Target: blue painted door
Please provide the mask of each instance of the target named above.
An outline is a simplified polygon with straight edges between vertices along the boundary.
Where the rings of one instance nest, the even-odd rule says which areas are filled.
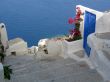
[[[83,47],[88,56],[90,56],[90,53],[91,49],[87,43],[87,39],[88,35],[95,32],[95,28],[96,20],[96,15],[91,13],[87,11],[85,13],[84,28],[84,34]]]

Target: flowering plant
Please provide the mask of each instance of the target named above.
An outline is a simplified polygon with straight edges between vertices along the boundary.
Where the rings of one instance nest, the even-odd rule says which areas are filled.
[[[69,18],[68,23],[70,24],[74,24],[75,26],[75,28],[70,30],[69,33],[70,31],[70,39],[69,37],[68,41],[72,41],[81,39],[82,37],[81,38],[81,33],[79,29],[80,27],[80,23],[82,20],[80,16],[83,14],[78,6],[76,9],[76,15],[74,19],[73,18]]]

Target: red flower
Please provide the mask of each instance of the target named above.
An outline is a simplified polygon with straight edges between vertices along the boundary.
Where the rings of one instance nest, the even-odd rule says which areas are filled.
[[[79,20],[75,18],[74,21],[74,23],[79,23]]]
[[[69,31],[72,36],[74,32],[74,29],[72,29],[70,30]]]
[[[79,36],[80,35],[80,31],[75,29],[74,36]]]
[[[79,35],[80,33],[80,31],[76,29],[73,29],[69,30],[69,31],[71,35],[75,34],[73,35]]]
[[[80,9],[80,7],[75,8],[77,9],[77,11],[76,15],[74,19],[73,18],[69,18],[68,23],[71,24],[79,23],[80,21],[79,22],[80,18],[80,17],[82,13]]]
[[[75,19],[78,20],[80,19],[80,16],[78,15],[76,15]]]
[[[69,17],[68,23],[71,24],[74,22],[74,19],[70,18]]]

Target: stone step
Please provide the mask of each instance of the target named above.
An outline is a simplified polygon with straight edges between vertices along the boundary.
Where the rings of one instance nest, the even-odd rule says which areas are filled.
[[[76,61],[70,58],[65,59],[58,56],[52,57],[46,57],[42,59],[40,59],[34,60],[33,57],[24,56],[24,57],[21,56],[17,58],[16,57],[14,58],[15,57],[10,57],[11,60],[9,60],[9,64],[11,64],[11,61],[12,63],[13,73],[10,81],[6,80],[4,81],[7,82],[103,82],[103,81],[102,77],[98,74],[96,70],[94,70],[90,69],[88,65],[87,66],[86,62],[82,61]],[[7,63],[8,65],[8,61],[7,59]],[[14,61],[16,62],[13,63],[13,61]]]
[[[8,64],[9,66],[10,64],[13,69],[19,69],[23,67],[23,68],[32,64],[39,63],[39,61],[43,61],[42,62],[44,61],[46,64],[47,62],[52,60],[52,61],[56,59],[49,59],[50,58],[46,59],[42,59],[38,60],[40,59],[35,60],[34,56],[30,56],[24,55],[26,56],[10,56],[6,57],[5,62],[6,66]],[[59,59],[60,61],[61,59],[61,58],[60,56],[60,60],[58,57],[57,60]]]
[[[84,72],[82,72],[74,74],[70,73],[72,74],[62,76],[57,78],[45,80],[38,80],[38,82],[104,82],[103,78],[101,77],[99,73],[95,70],[87,70]]]
[[[69,58],[68,60],[64,61],[64,59],[62,58],[57,58],[53,57],[55,58],[45,58],[38,60],[30,61],[25,63],[25,64],[20,61],[17,61],[17,65],[15,64],[11,66],[11,67],[16,70],[19,69],[17,70],[24,68],[28,68],[29,66],[29,68],[34,65],[37,66],[41,65],[42,66],[46,65],[44,66],[46,67],[47,66],[48,68],[48,65],[52,65],[56,64],[59,65],[57,63],[61,64],[67,62],[76,62],[74,60]],[[24,61],[25,61],[25,60],[24,59]]]
[[[18,66],[22,64],[22,65],[27,63],[28,62],[33,62],[34,60],[33,56],[24,55],[20,56],[14,56],[10,55],[12,56],[7,56],[5,59],[4,63],[10,65],[14,66],[14,67]]]
[[[79,72],[75,74],[73,73],[65,74],[61,76],[56,77],[53,75],[49,75],[48,71],[43,77],[43,75],[40,77],[37,76],[36,73],[30,74],[31,75],[26,75],[18,77],[14,77],[9,81],[4,81],[7,82],[104,82],[103,78],[98,74],[96,70],[94,70],[88,69],[90,70],[83,71],[79,73]]]
[[[62,67],[68,66],[75,63],[76,62],[72,59],[68,58],[69,59],[64,59],[66,60],[62,59],[64,60],[54,61],[46,63],[43,61],[42,63],[42,61],[38,63],[34,64],[31,64],[31,65],[24,68],[16,69],[18,70],[14,69],[14,71],[13,69],[14,75],[19,75],[32,72],[40,72],[46,70],[51,70],[59,68],[64,68]]]
[[[64,67],[59,68],[50,70],[42,71],[37,74],[38,81],[39,80],[44,80],[58,78],[62,76],[67,75],[68,75],[72,73],[72,74],[76,74],[82,72],[86,72],[84,71],[89,70],[89,66],[88,68],[87,64],[83,63],[85,62],[81,63],[82,62],[79,63],[71,64]]]
[[[44,80],[48,79],[55,78],[68,74],[72,73],[75,74],[86,71],[86,70],[90,70],[89,69],[88,65],[84,62],[77,62],[79,63],[69,64],[66,65],[62,67],[57,68],[59,67],[55,68],[51,69],[53,68],[49,69],[48,69],[37,71],[35,69],[35,72],[32,68],[31,70],[33,71],[29,72],[31,71],[27,71],[23,72],[23,70],[21,73],[17,72],[20,74],[14,74],[14,78],[16,75],[16,78],[29,75],[31,74],[35,75],[38,80]]]
[[[102,50],[104,54],[104,55],[110,62],[110,55],[107,51],[103,50]]]
[[[75,52],[74,51],[74,55],[78,56],[80,58],[84,58],[85,54],[85,51],[84,50],[80,50]]]

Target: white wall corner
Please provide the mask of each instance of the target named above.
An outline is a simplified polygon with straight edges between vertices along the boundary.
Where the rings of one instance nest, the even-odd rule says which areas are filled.
[[[3,66],[0,62],[0,82],[4,82],[4,73]]]
[[[90,8],[80,5],[76,5],[76,7],[80,7],[81,11],[85,13],[85,11],[91,12],[92,13],[96,15],[96,20],[97,20],[101,17],[102,17],[104,13]]]
[[[104,14],[104,13],[90,8],[80,5],[76,5],[76,7],[80,7],[80,11],[81,9],[82,13],[86,13],[84,12],[86,11],[90,12],[96,15],[96,30],[97,28],[97,22]],[[81,22],[80,29],[82,36],[83,37],[84,33],[83,35],[84,31],[84,23],[85,19],[84,21],[85,15],[83,15],[80,17],[84,20]]]

